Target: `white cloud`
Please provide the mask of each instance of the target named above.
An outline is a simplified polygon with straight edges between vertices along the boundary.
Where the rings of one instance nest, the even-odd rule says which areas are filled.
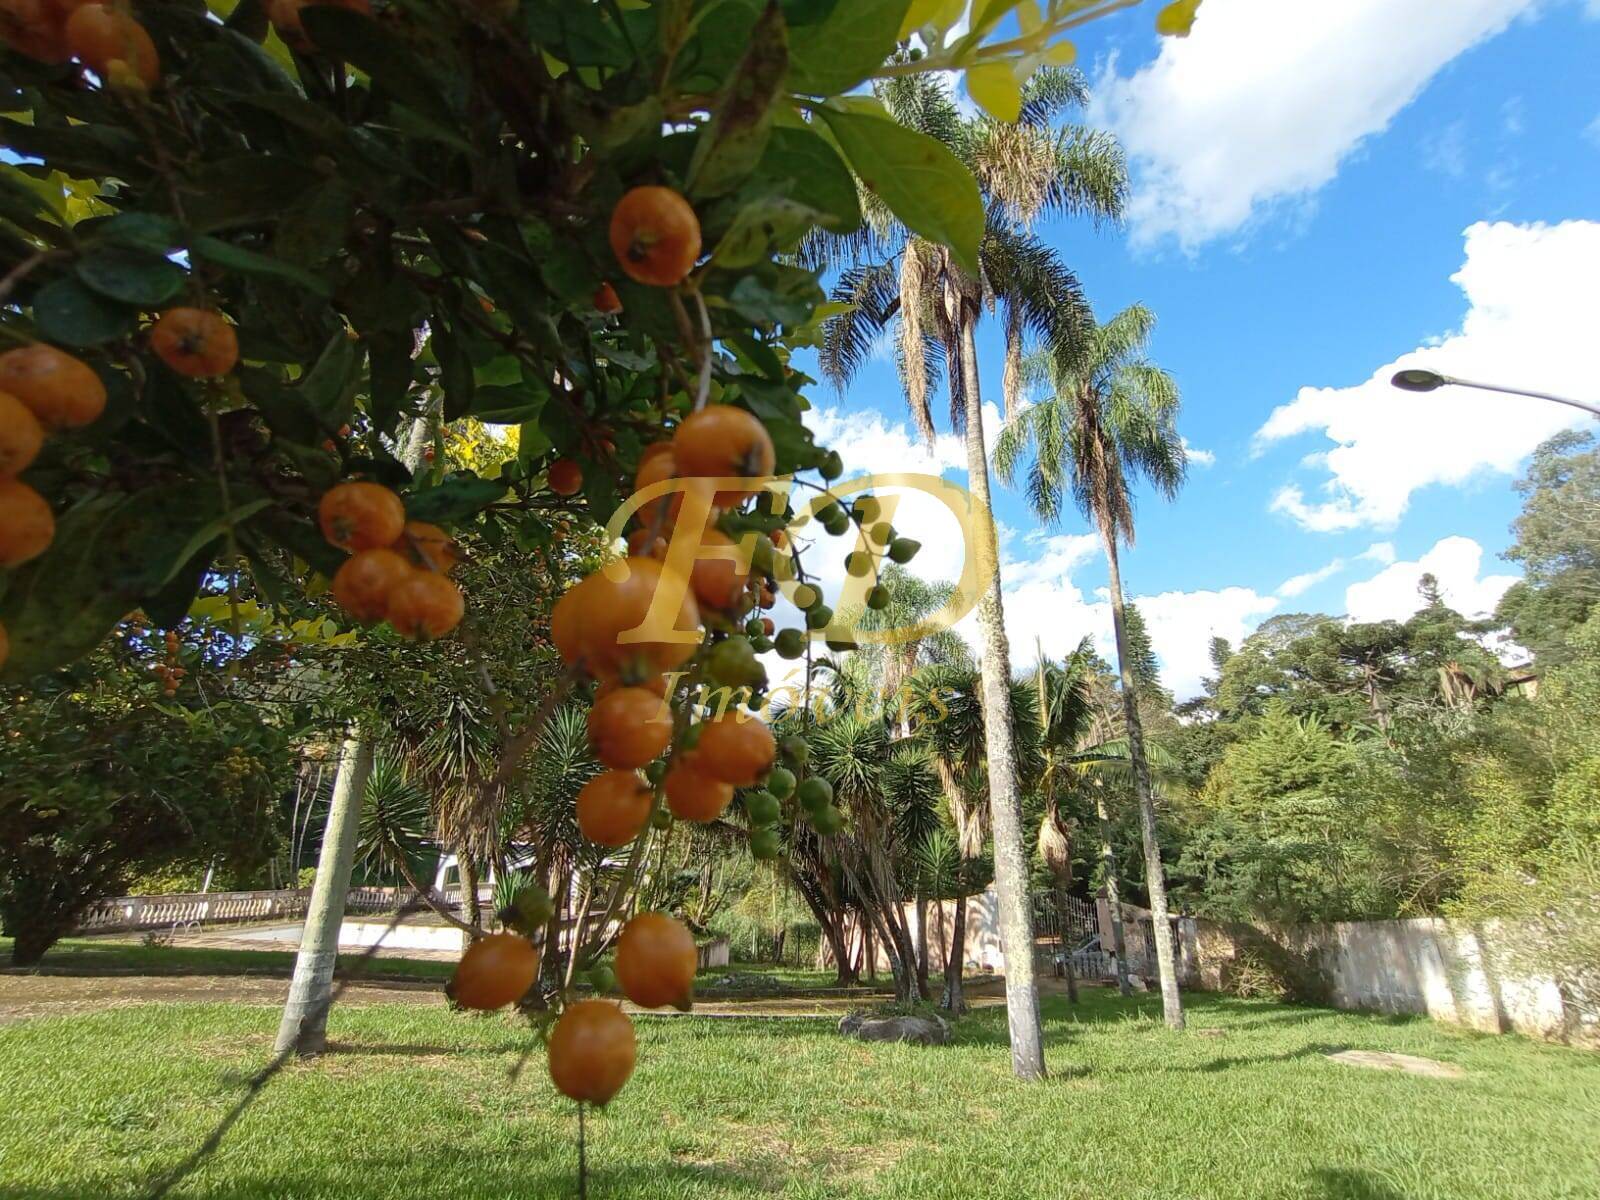
[[[1194,447],[1188,442],[1187,438],[1182,438],[1182,445],[1190,465],[1204,468],[1212,466],[1216,463],[1216,454],[1211,451]]]
[[[1455,376],[1586,398],[1594,396],[1600,371],[1593,320],[1600,309],[1600,222],[1570,221],[1555,225],[1474,224],[1465,233],[1465,264],[1452,278],[1464,291],[1469,307],[1460,329],[1381,366],[1365,383],[1343,388],[1303,388],[1293,402],[1276,408],[1256,435],[1258,446],[1310,433],[1322,433],[1335,446],[1312,462],[1329,473],[1318,499],[1309,499],[1299,485],[1287,484],[1275,497],[1271,506],[1314,532],[1393,526],[1406,511],[1413,492],[1430,484],[1462,484],[1483,470],[1509,475],[1540,442],[1562,428],[1588,420],[1575,410],[1536,400],[1453,387],[1424,394],[1399,392],[1388,382],[1396,370],[1422,367]]]
[[[1230,587],[1192,592],[1169,592],[1137,598],[1137,605],[1146,622],[1155,649],[1160,659],[1162,681],[1180,700],[1199,694],[1203,678],[1215,672],[1208,655],[1211,637],[1224,637],[1236,646],[1279,603],[1274,597],[1260,595],[1250,588]]]
[[[1344,569],[1346,565],[1345,559],[1337,558],[1324,566],[1313,571],[1296,575],[1284,581],[1277,589],[1277,596],[1284,598],[1293,598],[1299,596],[1312,587],[1330,578]]]
[[[1600,113],[1595,118],[1589,122],[1584,131],[1584,135],[1591,144],[1600,148]]]
[[[1466,154],[1465,121],[1456,120],[1437,132],[1424,136],[1421,143],[1422,162],[1425,166],[1454,179],[1461,179],[1466,173]]]
[[[1358,557],[1365,560],[1375,561],[1385,565],[1395,562],[1398,557],[1393,543],[1385,541],[1373,544]]]
[[[1117,76],[1114,62],[1099,81],[1092,120],[1112,127],[1127,147],[1136,169],[1136,189],[1128,210],[1136,242],[1150,243],[1173,236],[1187,249],[1231,233],[1268,210],[1305,201],[1334,177],[1340,165],[1366,138],[1383,130],[1445,64],[1535,6],[1538,0],[1358,0],[1316,5],[1276,0],[1206,0],[1190,38],[1163,40],[1158,58],[1127,77]]]
[[[1405,620],[1424,606],[1418,587],[1423,573],[1435,575],[1445,603],[1470,618],[1490,615],[1503,594],[1519,578],[1514,575],[1481,575],[1483,548],[1468,537],[1454,536],[1442,539],[1415,562],[1395,562],[1370,579],[1351,585],[1346,592],[1346,613],[1354,621]]]

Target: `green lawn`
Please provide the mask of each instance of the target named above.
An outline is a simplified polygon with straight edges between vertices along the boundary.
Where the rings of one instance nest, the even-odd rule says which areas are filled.
[[[1154,1020],[1159,1001],[1092,992],[1075,1012],[1058,999],[1045,1003],[1051,1081],[1022,1086],[1009,1079],[1002,1010],[989,1009],[963,1023],[952,1046],[930,1049],[844,1042],[826,1021],[649,1018],[639,1021],[640,1068],[615,1104],[590,1121],[591,1198],[717,1199],[768,1195],[802,1198],[1181,1200],[1189,1197],[1374,1200],[1557,1200],[1600,1196],[1600,1057],[1512,1038],[1475,1035],[1428,1023],[1193,997],[1190,1024],[1220,1035],[1172,1035]],[[509,1017],[469,1018],[431,1007],[377,1006],[335,1012],[331,1032],[342,1052],[285,1071],[237,1123],[217,1154],[175,1194],[197,1200],[504,1200],[574,1195],[574,1110],[549,1085],[538,1053],[519,1082],[507,1070],[530,1039]],[[197,1144],[242,1090],[242,1074],[263,1063],[278,1014],[268,1007],[162,1006],[21,1022],[0,1031],[0,1196],[13,1200],[131,1196]],[[1438,1080],[1341,1067],[1322,1056],[1344,1046],[1395,1050],[1459,1063],[1467,1078]]]

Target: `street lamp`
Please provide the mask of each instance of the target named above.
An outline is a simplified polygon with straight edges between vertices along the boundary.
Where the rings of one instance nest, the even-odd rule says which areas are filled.
[[[1600,419],[1600,407],[1573,399],[1542,392],[1482,383],[1447,376],[1424,369],[1408,369],[1397,372],[1390,381],[1395,387],[1412,392],[1430,392],[1447,385],[1459,386],[1541,399],[1580,409]]]

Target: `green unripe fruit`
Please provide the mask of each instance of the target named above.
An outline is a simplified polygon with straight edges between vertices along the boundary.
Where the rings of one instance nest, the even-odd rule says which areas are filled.
[[[896,535],[892,526],[887,522],[880,522],[872,526],[869,532],[869,537],[876,545],[887,546],[894,540]]]
[[[876,611],[880,611],[888,607],[892,599],[892,594],[886,586],[879,585],[872,588],[867,595],[866,602],[868,608]]]
[[[819,834],[828,835],[836,834],[842,830],[845,823],[843,814],[835,806],[830,805],[810,813],[810,823]]]
[[[806,622],[808,629],[819,630],[826,628],[833,620],[833,610],[825,604],[819,604],[808,611],[806,615]]]
[[[774,767],[769,774],[765,784],[766,791],[779,800],[788,798],[794,791],[796,784],[796,777],[792,771],[782,767]]]
[[[745,799],[746,812],[752,825],[758,827],[771,825],[778,821],[781,815],[781,806],[778,800],[767,791],[757,791],[749,794]]]
[[[828,649],[835,652],[843,652],[852,651],[858,648],[857,642],[851,638],[828,638],[825,643]]]
[[[815,511],[815,518],[824,525],[844,515],[842,508],[835,502],[831,501]]]
[[[806,637],[800,630],[787,628],[778,632],[775,644],[777,651],[783,658],[793,660],[801,657],[805,654]]]
[[[862,551],[853,551],[846,557],[845,564],[847,573],[853,577],[860,578],[867,576],[873,569],[873,559],[870,554]]]
[[[821,602],[822,596],[820,590],[809,584],[799,584],[793,591],[791,599],[795,606],[803,611],[810,609]]]
[[[824,529],[829,535],[837,537],[848,533],[851,527],[850,519],[842,513],[835,518],[823,522]]]
[[[755,830],[751,835],[749,843],[752,856],[759,860],[770,860],[778,858],[782,851],[782,846],[777,830],[769,828]]]
[[[920,543],[912,539],[906,538],[897,538],[889,545],[888,554],[892,561],[898,564],[908,563],[920,549]]]
[[[757,575],[762,576],[772,575],[775,563],[776,548],[769,537],[762,535],[755,538],[751,558],[752,571]]]
[[[653,785],[659,786],[664,778],[668,766],[664,760],[658,760],[649,764],[645,769],[646,779]]]
[[[803,766],[808,760],[810,751],[809,744],[802,738],[797,735],[793,735],[784,739],[780,744],[781,751],[785,759],[790,763],[796,766]]]
[[[663,831],[669,829],[673,822],[672,814],[666,808],[660,808],[652,813],[650,824],[654,829]]]
[[[825,480],[831,481],[843,474],[844,468],[841,456],[836,452],[830,451],[824,458],[819,467],[819,472]]]
[[[864,522],[870,522],[875,521],[881,512],[881,503],[877,498],[870,496],[863,496],[857,498],[852,504],[851,512],[859,519]]]
[[[796,798],[801,807],[810,812],[815,812],[830,804],[833,797],[833,789],[827,781],[817,776],[809,776],[798,784],[795,793]]]
[[[763,634],[752,638],[752,644],[753,650],[758,654],[763,654],[772,650],[774,646],[774,642]]]
[[[605,994],[610,992],[616,987],[616,978],[615,973],[611,966],[604,964],[596,966],[589,971],[587,976],[589,984],[597,994]]]
[[[706,657],[706,670],[712,680],[720,684],[734,687],[759,684],[756,676],[760,669],[750,642],[742,637],[733,637],[717,644]]]
[[[755,607],[756,599],[747,593],[742,593],[736,600],[733,607],[733,612],[736,617],[743,617],[749,614]]]
[[[746,622],[744,628],[744,632],[753,639],[764,634],[764,627],[761,618],[753,618]]]
[[[551,919],[555,911],[554,901],[543,887],[531,886],[520,889],[517,894],[514,903],[518,921],[525,932],[541,928]]]

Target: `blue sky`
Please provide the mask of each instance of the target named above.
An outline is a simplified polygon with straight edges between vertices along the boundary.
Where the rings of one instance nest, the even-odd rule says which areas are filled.
[[[1133,160],[1134,195],[1125,227],[1097,232],[1085,221],[1054,221],[1040,230],[1064,254],[1102,316],[1138,300],[1159,316],[1152,357],[1176,375],[1184,392],[1183,434],[1199,452],[1178,502],[1141,501],[1138,545],[1124,557],[1124,580],[1150,621],[1168,684],[1184,695],[1196,689],[1212,632],[1236,640],[1266,616],[1289,611],[1405,617],[1421,571],[1432,568],[1458,608],[1486,611],[1518,571],[1501,558],[1518,505],[1511,483],[1534,445],[1581,415],[1553,406],[1456,390],[1414,399],[1383,383],[1397,365],[1426,364],[1439,370],[1600,399],[1600,0],[1345,0],[1339,7],[1284,0],[1207,0],[1190,40],[1160,42],[1150,30],[1149,5],[1087,28],[1079,56],[1097,91],[1089,119],[1116,130]],[[1017,494],[1000,488],[995,508],[1006,534],[1008,624],[1016,664],[1064,651],[1086,632],[1108,643],[1104,569],[1080,519],[1041,533]],[[819,389],[815,423],[856,469],[932,468],[965,481],[960,447],[945,439],[932,457],[917,449],[886,347],[842,398]],[[901,522],[932,544],[919,565],[927,574],[953,574],[960,557],[949,528],[909,512]],[[998,328],[981,331],[985,398],[998,401],[1001,358]]]

